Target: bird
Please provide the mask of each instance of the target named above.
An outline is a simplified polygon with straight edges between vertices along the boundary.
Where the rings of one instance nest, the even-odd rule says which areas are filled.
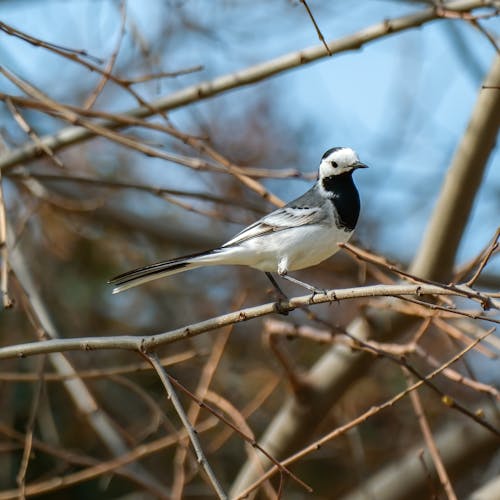
[[[321,158],[317,180],[313,186],[301,196],[254,222],[218,248],[159,262],[123,273],[109,280],[115,294],[156,279],[169,276],[199,267],[221,265],[244,265],[265,272],[281,298],[287,298],[274,278],[272,272],[315,293],[324,291],[290,276],[289,272],[315,266],[340,250],[338,244],[347,242],[352,235],[357,223],[360,211],[360,197],[352,177],[354,170],[367,167],[351,147],[334,147],[326,151]]]

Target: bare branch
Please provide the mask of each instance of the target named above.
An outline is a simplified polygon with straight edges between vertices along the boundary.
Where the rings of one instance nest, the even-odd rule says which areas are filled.
[[[160,378],[163,385],[167,393],[167,397],[172,403],[188,435],[195,452],[198,462],[206,473],[212,487],[219,498],[224,499],[228,498],[221,486],[205,456],[195,431],[190,422],[164,368],[155,354],[142,353],[154,368]]]
[[[441,483],[446,493],[449,500],[458,500],[452,486],[434,439],[419,396],[418,391],[410,391],[410,398],[422,432],[423,436],[437,472]],[[415,382],[414,381],[407,371],[405,370],[409,386],[410,385]]]
[[[3,186],[3,178],[0,170],[0,256],[1,260],[0,269],[0,292],[2,295],[2,304],[5,310],[13,306],[13,302],[8,293],[9,281],[9,254],[7,242],[7,222],[5,202]],[[3,152],[3,145],[0,141],[0,152]]]
[[[128,84],[135,84],[148,82],[148,81],[166,78],[173,78],[201,71],[205,68],[201,65],[197,65],[191,67],[185,68],[175,71],[162,71],[162,72],[139,76],[134,78],[122,78],[122,80]]]
[[[32,343],[14,345],[0,348],[0,359],[23,357],[39,354],[61,352],[74,350],[89,351],[107,349],[123,349],[144,352],[154,349],[161,345],[169,344],[183,339],[190,338],[226,325],[237,323],[272,314],[277,312],[277,303],[272,302],[265,304],[247,308],[234,312],[226,314],[168,332],[146,336],[130,336],[90,337],[48,340]],[[463,296],[459,289],[455,291],[440,286],[424,285],[376,285],[345,289],[331,290],[321,294],[301,296],[290,299],[288,303],[282,301],[279,306],[287,311],[315,304],[371,297],[401,297],[415,295],[442,295]],[[500,320],[490,317],[478,315],[481,319],[500,324]]]
[[[139,372],[153,370],[149,362],[142,362],[140,363],[133,363],[112,367],[99,369],[79,370],[77,374],[44,373],[44,382],[59,382],[73,378],[90,379],[96,379]],[[34,372],[28,373],[6,372],[2,371],[0,374],[0,381],[23,382],[37,382],[41,376]],[[192,359],[196,356],[196,351],[190,350],[175,355],[167,356],[160,358],[161,365],[165,367],[180,363]]]
[[[51,49],[73,55],[78,55],[90,59],[100,64],[104,61],[101,59],[89,54],[86,50],[79,49],[75,49],[44,41],[22,32],[0,21],[0,29],[9,35],[14,36],[37,47],[42,47],[50,50]]]
[[[472,287],[479,277],[484,268],[492,256],[497,250],[500,246],[498,240],[500,237],[500,228],[498,228],[492,243],[489,246],[479,264],[478,268],[474,274],[467,283],[467,287],[468,286]]]
[[[301,2],[304,6],[312,22],[317,33],[318,37],[323,44],[329,56],[333,55],[332,54],[328,45],[312,13],[306,0],[300,0]]]
[[[45,365],[45,357],[40,359],[38,373],[39,378],[35,388],[30,410],[30,414],[26,430],[24,447],[20,467],[16,479],[16,481],[20,490],[20,497],[25,498],[25,492],[26,486],[25,481],[31,454],[34,429],[44,382],[43,377],[43,373]]]
[[[114,67],[120,48],[125,33],[126,11],[126,5],[125,0],[120,0],[121,24],[116,45],[113,51],[100,80],[93,92],[88,97],[85,101],[83,107],[87,109],[91,108],[95,103],[100,93],[101,93],[109,79]]]

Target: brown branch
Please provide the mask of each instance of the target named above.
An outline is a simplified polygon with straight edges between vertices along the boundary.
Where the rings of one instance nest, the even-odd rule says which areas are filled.
[[[457,498],[450,481],[449,477],[445,468],[431,431],[430,427],[424,412],[418,391],[411,391],[409,395],[423,436],[428,450],[433,462],[442,486],[444,489],[449,500],[457,500]],[[407,370],[405,370],[406,377],[409,385],[413,385],[414,381]]]
[[[179,437],[175,435],[160,438],[150,443],[140,445],[134,449],[116,458],[106,461],[102,461],[97,464],[76,472],[63,476],[57,476],[27,485],[25,491],[26,495],[35,495],[45,493],[50,493],[70,486],[94,479],[102,475],[115,471],[121,475],[117,469],[127,466],[131,466],[142,458],[148,456],[176,443]],[[161,488],[153,485],[141,483],[146,487],[158,498],[166,500],[170,500],[170,496],[165,492],[165,488]],[[19,489],[0,491],[0,500],[17,500],[19,497]]]
[[[486,422],[476,414],[472,412],[440,389],[434,384],[421,375],[417,369],[410,364],[404,355],[397,357],[384,350],[380,349],[373,344],[358,338],[350,333],[346,329],[342,333],[352,340],[353,342],[358,344],[373,354],[383,357],[405,369],[422,381],[440,397],[441,401],[449,407],[467,416],[500,438],[500,429]],[[484,338],[488,338],[496,329],[492,328],[484,334]],[[328,327],[328,322],[316,317],[315,320]],[[474,347],[478,345],[477,339],[466,347]]]
[[[85,379],[96,379],[139,372],[152,370],[151,364],[145,362],[127,364],[108,368],[81,370],[76,373],[63,374],[59,373],[44,373],[44,382],[59,382],[76,378]],[[40,377],[37,373],[22,373],[4,372],[0,371],[0,381],[19,382],[37,382]],[[196,352],[191,350],[177,354],[160,358],[160,363],[165,367],[180,363],[192,359],[196,356]]]
[[[41,47],[58,52],[81,56],[89,59],[101,64],[103,61],[99,58],[90,54],[85,50],[71,48],[49,42],[47,42],[22,32],[0,21],[0,29],[9,35],[20,39],[36,47]]]
[[[376,264],[382,266],[408,280],[415,283],[436,284],[437,282],[433,280],[418,276],[400,269],[396,266],[392,264],[386,259],[383,257],[375,255],[369,252],[356,247],[348,243],[339,243],[339,247],[346,249],[358,258],[364,261]],[[477,294],[475,291],[462,288],[464,295],[470,298],[475,296],[477,298]],[[455,285],[450,284],[448,285],[440,285],[451,290],[455,290]],[[486,310],[489,306],[488,301],[483,306]]]
[[[319,39],[323,44],[329,56],[332,56],[332,53],[324,37],[323,36],[321,31],[312,13],[306,0],[300,0],[300,1],[304,6],[313,24]]]
[[[270,379],[251,401],[247,403],[245,407],[240,412],[245,420],[261,407],[265,400],[267,400],[276,389],[280,383],[280,379],[276,376],[271,375]],[[217,437],[213,439],[209,447],[210,452],[214,452],[222,446],[234,433],[234,432],[231,428],[225,427]]]
[[[13,302],[8,293],[9,283],[9,252],[7,242],[7,222],[5,202],[3,186],[3,180],[1,170],[0,173],[0,257],[1,261],[0,268],[0,292],[2,295],[2,304],[5,310],[13,306]],[[0,141],[0,153],[3,153],[3,143]]]
[[[100,93],[101,93],[109,79],[114,67],[120,48],[125,33],[126,13],[126,4],[124,0],[120,0],[121,23],[118,37],[115,48],[112,52],[108,62],[99,82],[93,92],[88,96],[83,105],[83,108],[89,109],[94,105]]]
[[[148,336],[130,336],[90,337],[44,340],[39,342],[13,345],[0,348],[0,359],[14,358],[54,352],[63,352],[72,350],[87,351],[107,349],[122,349],[143,352],[184,339],[190,338],[221,327],[272,314],[277,312],[277,303],[273,302],[257,306],[250,307],[229,313],[173,330]],[[376,285],[346,289],[330,290],[325,294],[307,295],[293,298],[287,303],[282,301],[280,305],[284,310],[289,311],[309,305],[371,297],[403,297],[407,295],[442,295],[455,295],[460,294],[442,287],[422,284],[424,285]],[[495,323],[500,323],[500,321],[493,318],[478,316],[482,319]],[[422,305],[434,306],[423,301]]]
[[[35,387],[25,434],[23,454],[16,479],[20,492],[20,497],[24,500],[25,496],[26,485],[25,482],[32,450],[32,443],[35,423],[39,407],[43,386],[43,375],[45,364],[45,358],[42,358],[39,363],[39,379]]]
[[[492,242],[489,246],[479,264],[478,268],[474,274],[466,284],[471,287],[472,287],[479,277],[484,268],[487,264],[492,256],[499,248],[499,244],[498,240],[500,236],[500,228],[498,228],[495,234],[494,238]]]
[[[218,334],[214,342],[209,356],[202,370],[198,380],[198,385],[195,392],[200,399],[204,400],[221,359],[227,342],[234,326],[230,325]],[[174,470],[174,481],[172,487],[171,495],[173,500],[182,499],[185,482],[185,462],[187,457],[188,445],[188,440],[184,440],[179,443],[173,460]],[[194,426],[198,419],[201,409],[196,403],[192,402],[187,413],[188,421]],[[240,307],[244,299],[240,298],[236,301],[238,309]]]
[[[312,489],[303,481],[288,469],[284,466],[269,453],[258,444],[253,435],[247,435],[234,424],[230,421],[222,414],[214,409],[198,398],[191,392],[174,378],[169,376],[170,381],[179,389],[186,394],[201,407],[205,409],[215,416],[226,425],[233,429],[243,440],[259,451],[261,453],[272,463],[273,463],[281,475],[285,475],[293,480],[308,492],[311,493]]]
[[[25,119],[17,109],[10,98],[6,98],[5,102],[8,108],[15,120],[23,131],[31,138],[33,142],[40,150],[44,152],[47,156],[58,168],[65,169],[65,168],[61,160],[56,156],[55,156],[50,147],[45,144],[31,126]]]
[[[79,413],[93,431],[98,439],[104,444],[111,453],[118,455],[127,451],[128,447],[114,425],[111,418],[100,408],[96,400],[85,383],[79,378],[72,362],[61,352],[49,353],[48,359],[56,371],[64,375],[74,375],[72,379],[63,380],[62,385],[68,394],[72,402]],[[17,280],[20,284],[19,291],[21,302],[29,319],[33,322],[34,330],[40,340],[50,338],[56,341],[59,340],[59,334],[53,322],[49,312],[34,282],[20,245],[14,246],[9,242],[10,250],[10,263]],[[130,464],[131,472],[137,476],[141,476],[141,480],[152,489],[157,488],[157,480],[150,475],[140,464]],[[14,240],[9,227],[7,236],[9,241]]]
[[[208,478],[211,486],[219,498],[224,499],[228,498],[221,486],[203,452],[201,445],[195,431],[190,422],[175,391],[170,378],[161,364],[158,358],[155,354],[149,354],[144,352],[143,355],[151,364],[157,373],[166,391],[167,397],[171,402],[185,429],[195,452],[198,462],[202,467]]]
[[[135,84],[148,82],[152,80],[167,78],[174,78],[201,71],[205,68],[201,65],[197,65],[191,67],[185,68],[175,71],[164,71],[140,76],[133,78],[121,78],[121,80],[128,84]]]
[[[25,495],[31,495],[45,493],[73,485],[83,481],[93,479],[101,474],[112,473],[129,480],[162,499],[162,490],[151,489],[147,483],[143,481],[141,476],[124,467],[117,465],[115,460],[103,462],[92,457],[64,449],[54,444],[49,444],[34,437],[32,437],[32,448],[72,465],[91,467],[93,471],[81,470],[67,476],[57,477],[30,483],[25,487]],[[133,457],[128,463],[157,452],[175,444],[177,436],[166,436],[146,444],[142,444],[130,453]],[[0,422],[0,434],[19,443],[23,443],[26,435],[17,431]],[[18,499],[20,495],[20,490],[10,491],[0,491],[0,499],[11,498]],[[214,417],[203,422],[197,429],[201,432],[214,426],[218,421]],[[104,465],[104,470],[100,467]],[[73,474],[77,475],[76,479]]]
[[[84,177],[80,176],[31,173],[26,172],[24,173],[10,173],[6,175],[9,179],[20,180],[36,179],[41,181],[45,181],[57,183],[71,183],[85,185],[107,189],[127,189],[145,192],[158,197],[165,199],[173,197],[192,198],[223,205],[239,206],[260,214],[266,213],[261,207],[246,200],[219,196],[210,193],[171,189],[148,185],[126,182],[109,180],[104,178]]]
[[[450,368],[448,368],[442,371],[444,377],[468,387],[476,391],[488,394],[499,401],[500,401],[500,392],[494,387],[490,385],[479,382],[463,375],[457,371]],[[430,366],[438,367],[442,364],[420,346],[416,346],[416,353],[423,358]]]

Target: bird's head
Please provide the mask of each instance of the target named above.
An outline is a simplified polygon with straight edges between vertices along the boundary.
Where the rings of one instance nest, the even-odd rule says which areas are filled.
[[[346,147],[335,147],[337,148],[332,148],[325,152],[322,158],[319,169],[319,178],[323,179],[340,175],[342,174],[351,173],[358,168],[367,168],[367,166],[360,161],[358,155],[353,149]]]

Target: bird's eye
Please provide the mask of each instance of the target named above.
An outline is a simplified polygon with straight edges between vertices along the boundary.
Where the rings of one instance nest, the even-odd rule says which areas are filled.
[[[331,164],[333,168],[337,168],[338,166],[337,162],[333,161],[332,160]]]

